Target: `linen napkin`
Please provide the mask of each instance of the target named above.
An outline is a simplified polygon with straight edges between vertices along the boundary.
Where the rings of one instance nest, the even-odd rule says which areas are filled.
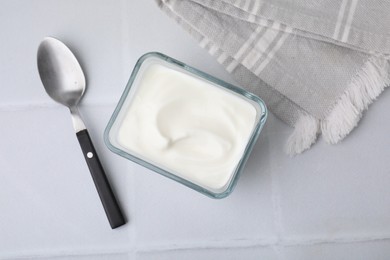
[[[390,2],[381,0],[321,0],[317,1],[303,0],[156,0],[160,8],[173,18],[198,41],[201,46],[217,59],[241,86],[263,98],[269,108],[275,115],[295,128],[286,144],[286,151],[292,155],[300,153],[309,148],[321,133],[326,142],[334,144],[339,142],[358,124],[363,112],[390,82],[389,70],[390,36]]]

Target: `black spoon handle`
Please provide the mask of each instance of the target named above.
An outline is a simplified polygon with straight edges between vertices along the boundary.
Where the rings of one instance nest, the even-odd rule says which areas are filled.
[[[99,159],[87,130],[85,129],[80,131],[76,134],[81,147],[83,153],[91,174],[97,190],[101,201],[112,229],[113,229],[125,224],[125,220],[121,211],[118,203],[114,195]]]

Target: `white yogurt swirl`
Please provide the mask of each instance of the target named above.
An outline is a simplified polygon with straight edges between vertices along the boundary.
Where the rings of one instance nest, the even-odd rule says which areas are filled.
[[[228,183],[244,151],[254,127],[256,120],[257,111],[253,105],[241,97],[201,79],[159,64],[150,64],[139,74],[135,83],[137,88],[132,100],[128,107],[119,129],[117,142],[129,152],[179,176],[210,190],[217,191],[223,189]]]

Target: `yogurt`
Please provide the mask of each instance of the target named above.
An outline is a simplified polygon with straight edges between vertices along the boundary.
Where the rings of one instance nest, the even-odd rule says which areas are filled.
[[[213,192],[224,190],[229,183],[244,152],[256,124],[257,111],[254,105],[243,97],[229,91],[203,79],[165,65],[157,63],[153,63],[146,66],[138,74],[133,84],[135,89],[131,94],[131,99],[123,109],[125,110],[117,131],[117,142],[123,150],[141,159],[157,166],[171,173]]]

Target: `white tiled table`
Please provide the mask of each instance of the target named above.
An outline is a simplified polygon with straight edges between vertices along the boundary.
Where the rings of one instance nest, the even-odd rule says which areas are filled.
[[[157,8],[153,0],[54,0],[0,0],[0,259],[204,259],[390,259],[390,91],[386,91],[366,114],[359,127],[342,144],[335,146],[326,145],[322,141],[300,157],[290,158],[283,153],[283,145],[291,129],[271,115],[233,194],[224,200],[213,200],[126,160],[110,152],[103,143],[103,131],[136,61],[145,52],[160,51],[233,83],[229,75],[178,26]],[[51,101],[45,93],[38,76],[36,65],[36,50],[41,39],[48,35],[58,37],[71,47],[80,60],[87,75],[88,89],[80,108],[105,168],[128,219],[128,224],[115,230],[110,229],[73,131],[68,111]]]

